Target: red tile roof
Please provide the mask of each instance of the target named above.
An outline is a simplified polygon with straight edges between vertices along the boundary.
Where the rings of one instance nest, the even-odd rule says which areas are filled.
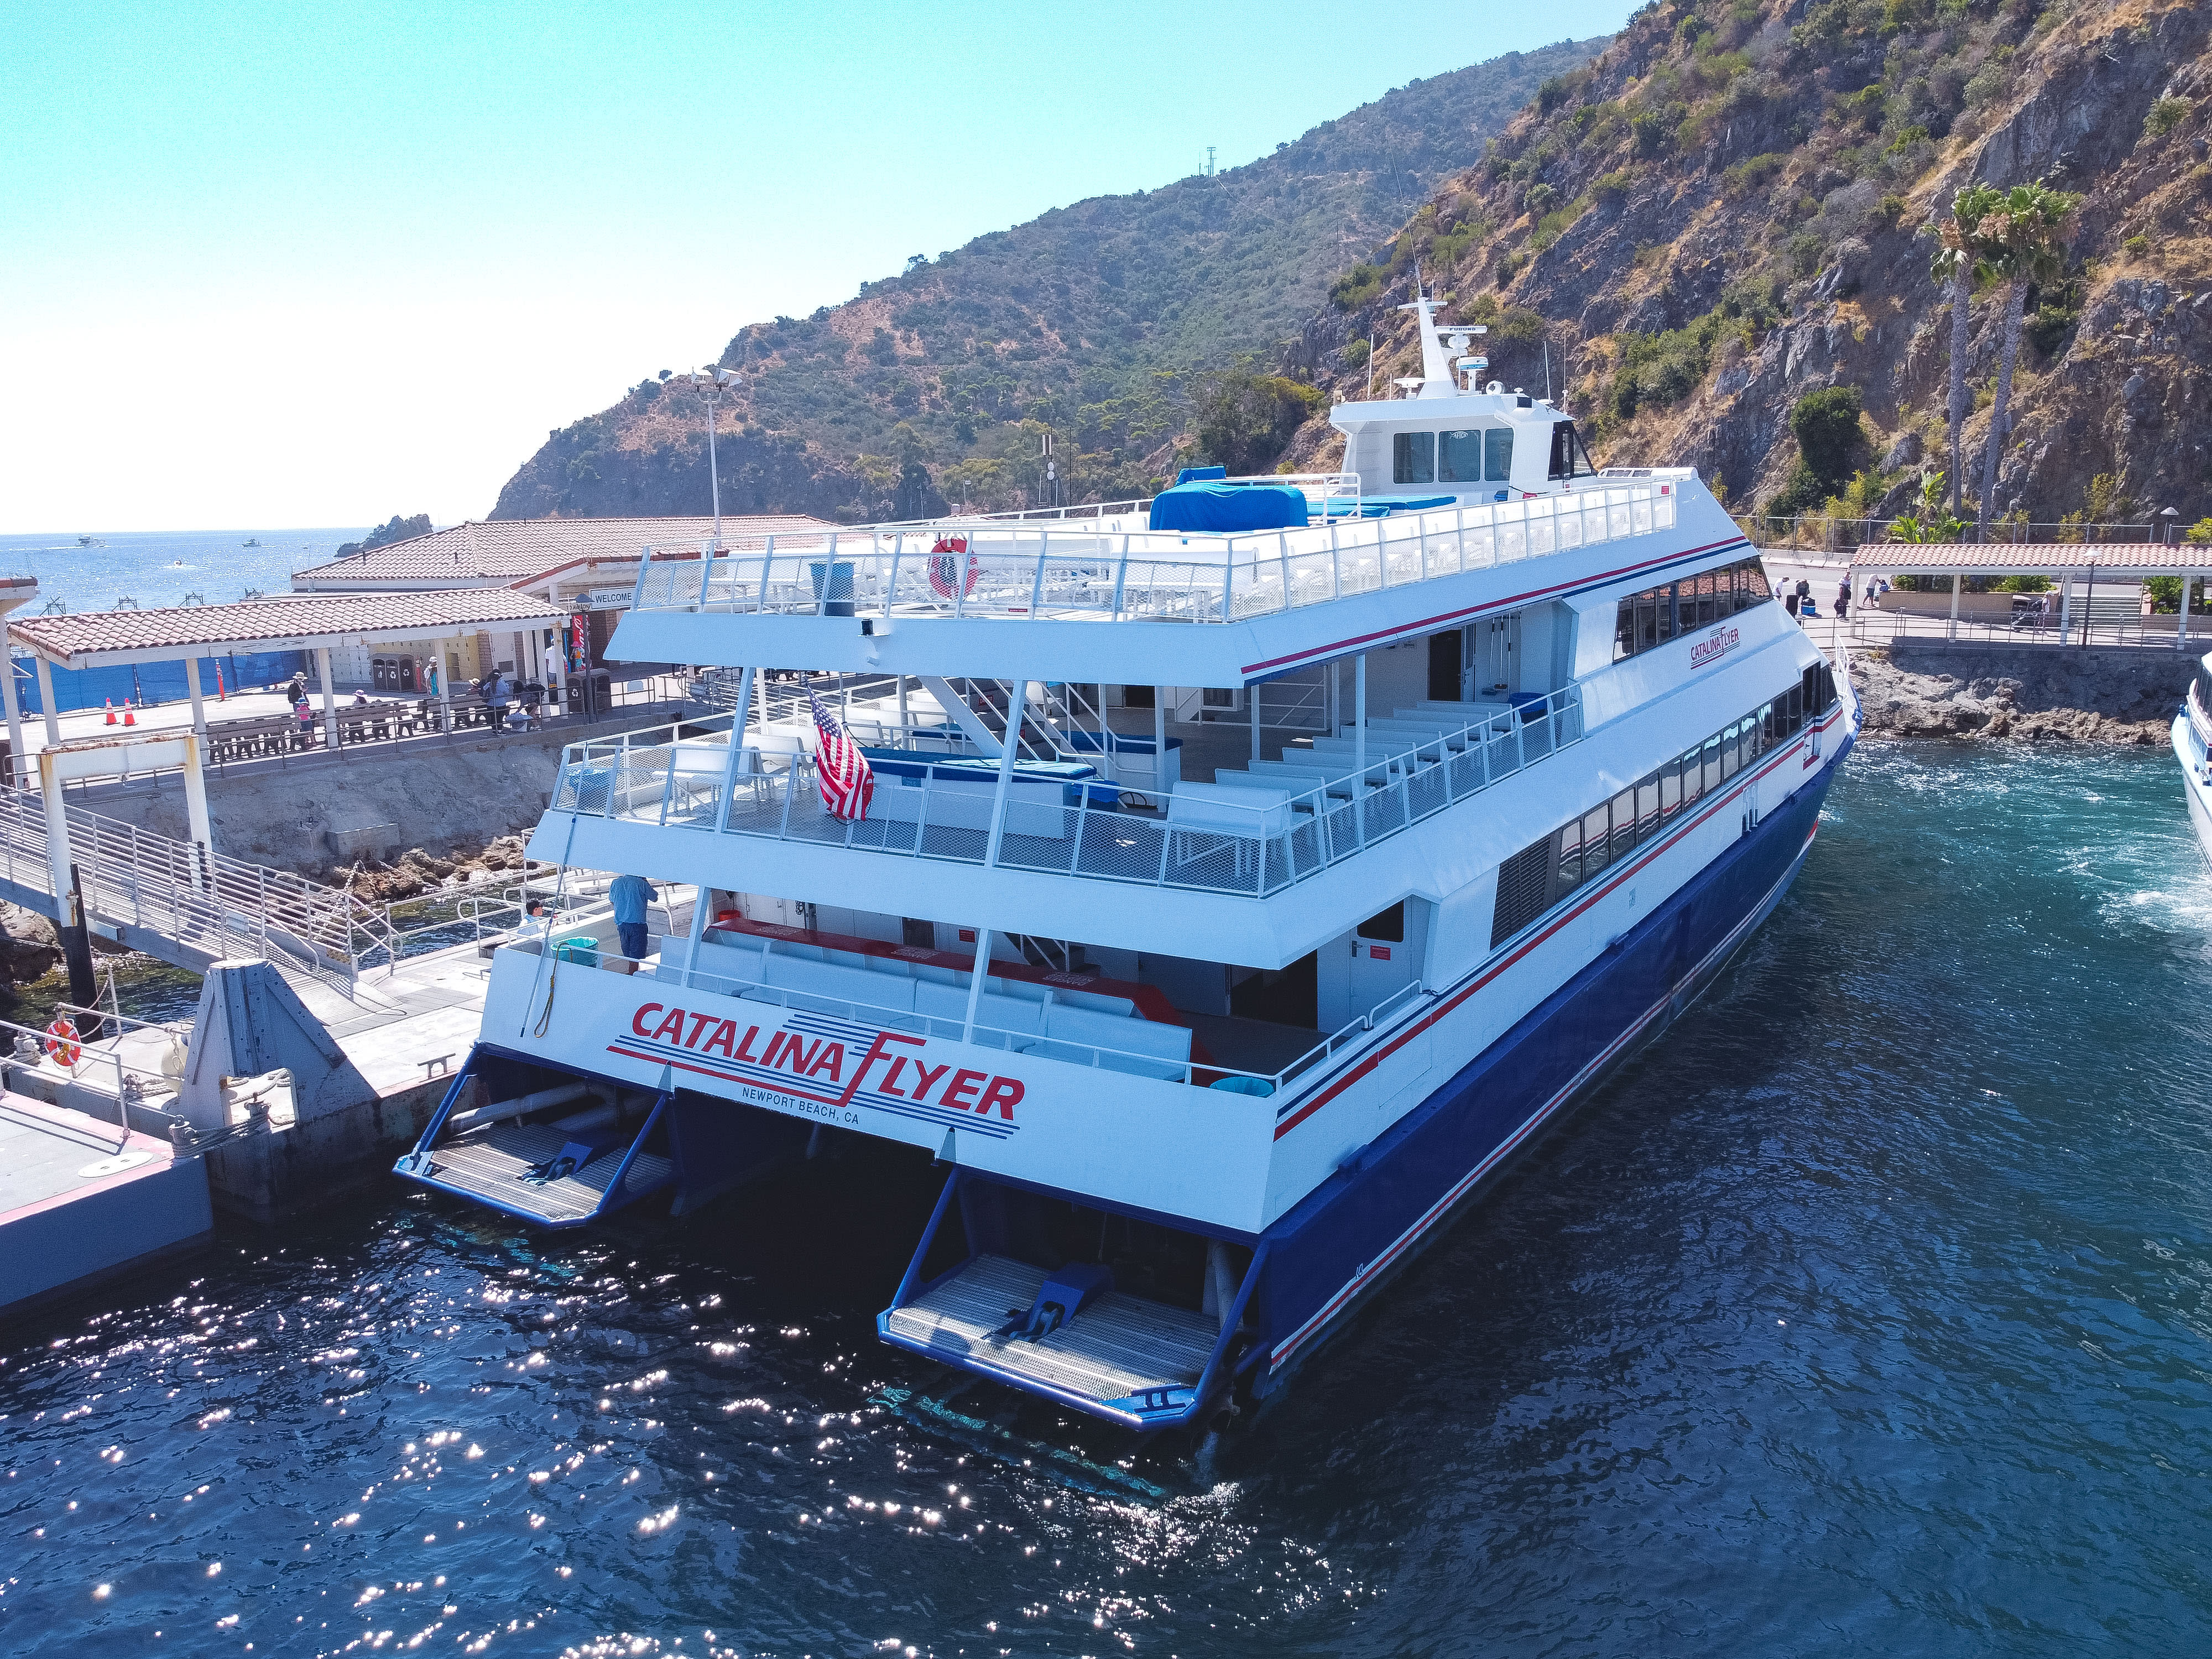
[[[2100,570],[2158,573],[2212,570],[2212,548],[2146,542],[2056,544],[1964,543],[1924,544],[1884,543],[1863,544],[1851,551],[1849,563],[1855,568],[1904,572],[2044,573],[2084,572],[2093,565]],[[1764,549],[1768,556],[1787,563],[1790,549]]]
[[[283,595],[226,605],[89,612],[12,618],[7,624],[8,638],[62,666],[80,667],[104,661],[159,660],[217,648],[305,648],[352,639],[440,638],[483,629],[556,623],[564,611],[506,586],[399,593]]]
[[[703,516],[471,521],[295,573],[295,586],[324,590],[367,586],[485,582],[520,584],[564,567],[591,562],[635,562],[642,547],[695,549],[713,535],[714,520]],[[736,545],[763,537],[834,528],[824,521],[801,515],[724,516],[724,542]]]

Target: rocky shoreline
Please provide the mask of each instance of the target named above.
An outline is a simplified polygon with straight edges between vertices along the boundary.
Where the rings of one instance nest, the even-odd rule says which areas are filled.
[[[476,853],[441,857],[416,846],[388,863],[367,860],[350,872],[335,872],[334,883],[349,883],[355,896],[373,902],[400,902],[447,892],[458,893],[476,886],[501,883],[501,878],[511,872],[518,878],[527,866],[525,836],[518,835],[497,836]]]
[[[2128,648],[2000,647],[1902,645],[1853,652],[1850,669],[1864,714],[1863,734],[1871,738],[1953,738],[2159,745],[2167,742],[2171,720],[2196,669],[2197,659],[2189,653]]]

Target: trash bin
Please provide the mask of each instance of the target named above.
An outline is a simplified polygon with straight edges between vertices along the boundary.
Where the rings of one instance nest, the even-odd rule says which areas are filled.
[[[827,563],[811,562],[808,567],[819,614],[833,617],[854,617],[856,613],[853,601],[854,566],[851,562],[839,561]]]

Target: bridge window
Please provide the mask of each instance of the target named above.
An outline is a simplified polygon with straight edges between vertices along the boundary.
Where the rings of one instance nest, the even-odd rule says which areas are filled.
[[[1549,477],[1554,480],[1596,476],[1596,471],[1592,465],[1571,421],[1553,422],[1552,429],[1552,445]]]
[[[1428,432],[1400,432],[1393,434],[1393,482],[1399,484],[1423,484],[1434,483],[1436,434]]]
[[[1475,483],[1484,481],[1484,433],[1480,429],[1443,432],[1438,437],[1437,476],[1438,481]]]
[[[1488,483],[1509,483],[1511,475],[1514,433],[1511,428],[1502,427],[1488,430],[1486,435],[1485,478]]]

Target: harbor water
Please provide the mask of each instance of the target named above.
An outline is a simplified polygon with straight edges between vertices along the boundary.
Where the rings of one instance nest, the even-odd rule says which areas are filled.
[[[2212,1018],[2212,885],[2160,752],[1887,744],[1853,757],[1796,891],[1692,1014],[1534,1152],[1311,1363],[1279,1405],[1218,1444],[1134,1443],[976,1386],[928,1408],[948,1377],[877,1344],[872,1328],[935,1194],[931,1171],[877,1152],[814,1162],[768,1194],[561,1237],[396,1189],[271,1233],[228,1232],[217,1253],[0,1334],[0,1650],[11,1654],[1462,1655],[2182,1654],[2212,1650],[2212,1115],[2203,1060]]]
[[[145,609],[198,601],[216,604],[237,602],[252,590],[272,595],[289,592],[291,573],[333,559],[340,545],[368,533],[361,529],[325,528],[196,532],[82,532],[94,544],[81,544],[78,534],[0,534],[0,573],[36,576],[41,591],[31,615],[60,599],[71,613],[112,609],[125,597]]]

